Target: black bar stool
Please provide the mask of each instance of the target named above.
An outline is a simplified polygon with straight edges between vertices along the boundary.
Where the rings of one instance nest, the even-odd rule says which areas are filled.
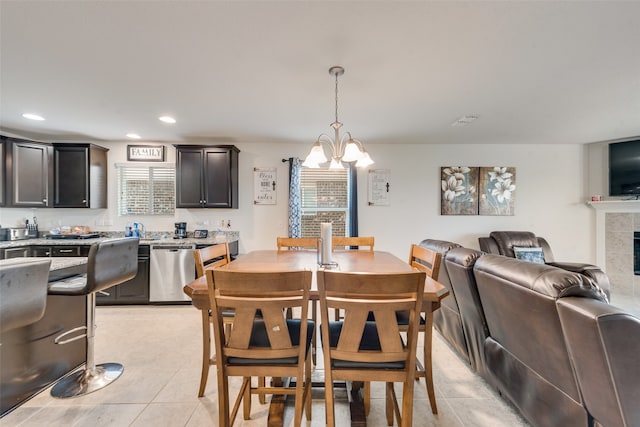
[[[51,391],[51,395],[59,398],[74,397],[84,395],[100,389],[116,380],[123,372],[123,365],[116,363],[107,363],[96,365],[94,360],[95,306],[96,293],[135,277],[138,267],[138,250],[139,242],[138,238],[123,238],[107,240],[92,245],[89,252],[86,276],[81,276],[50,284],[48,293],[58,295],[87,295],[87,319],[86,326],[81,326],[68,331],[55,338],[55,343],[62,345],[86,337],[87,359],[85,369],[77,371],[59,381]],[[80,331],[86,331],[85,333],[66,339],[66,337]]]
[[[43,259],[27,260],[16,258],[17,259],[4,260],[0,262],[0,333],[34,323],[41,319],[45,313],[49,272],[51,263],[51,259]]]

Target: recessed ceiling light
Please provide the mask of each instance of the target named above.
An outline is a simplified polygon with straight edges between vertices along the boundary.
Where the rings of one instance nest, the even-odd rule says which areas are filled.
[[[21,115],[23,116],[21,117],[32,120],[41,121],[45,120],[42,116],[35,114],[29,113],[25,113]]]
[[[141,136],[137,134],[133,133],[128,133],[125,135],[129,138],[134,139],[141,139]]]
[[[451,122],[451,126],[465,126],[470,124],[474,121],[478,119],[478,115],[466,115],[456,119],[452,124]]]
[[[167,116],[162,116],[158,118],[161,121],[165,123],[171,124],[175,124],[176,122],[176,121],[173,117]]]

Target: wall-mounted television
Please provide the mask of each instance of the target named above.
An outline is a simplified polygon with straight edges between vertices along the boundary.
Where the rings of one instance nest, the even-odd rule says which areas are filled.
[[[627,196],[640,198],[640,139],[630,141],[611,143],[609,145],[609,196]]]

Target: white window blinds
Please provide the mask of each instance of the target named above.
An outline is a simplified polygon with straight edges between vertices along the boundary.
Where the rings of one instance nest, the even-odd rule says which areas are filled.
[[[134,165],[128,164],[116,165],[118,173],[118,212],[120,216],[129,215],[173,215],[175,208],[175,165],[171,164],[159,166]]]

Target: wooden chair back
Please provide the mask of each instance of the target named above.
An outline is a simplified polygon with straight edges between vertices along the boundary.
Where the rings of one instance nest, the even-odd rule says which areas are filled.
[[[431,249],[425,248],[416,244],[412,244],[410,249],[409,264],[415,268],[425,272],[430,277],[437,281],[438,278],[439,270],[441,263],[441,253]]]
[[[321,308],[321,325],[326,383],[325,392],[327,426],[335,426],[333,380],[365,381],[365,414],[369,410],[370,381],[386,381],[386,416],[388,425],[393,425],[394,414],[399,426],[408,427],[412,425],[414,379],[415,380],[417,335],[426,276],[425,272],[415,270],[411,272],[388,274],[350,273],[322,270],[317,273]],[[399,310],[409,312],[406,346],[402,341],[400,333],[401,329],[396,314]],[[329,309],[345,311],[343,322],[329,323]],[[403,383],[402,408],[401,414],[393,385],[394,381]],[[370,312],[374,321],[368,320]]]
[[[304,407],[307,415],[307,420],[311,420],[311,358],[310,341],[314,331],[313,322],[308,322],[308,306],[312,275],[310,270],[267,272],[244,272],[219,269],[207,269],[206,273],[210,303],[212,310],[218,379],[218,425],[223,426],[233,425],[241,401],[244,401],[244,419],[250,419],[251,394],[295,394],[294,425],[300,426]],[[244,378],[231,412],[229,408],[229,383],[227,379],[232,375]],[[296,382],[295,388],[287,387],[265,386],[264,376],[283,377],[294,377]],[[224,328],[224,312],[228,310],[233,310],[235,314],[231,328]],[[285,313],[294,309],[301,314],[299,319],[288,319]],[[258,387],[251,386],[252,376],[258,376]]]
[[[318,238],[309,238],[287,237],[277,237],[277,247],[278,251],[285,250],[292,250],[317,249],[318,242]]]
[[[231,262],[228,243],[223,243],[214,245],[199,249],[194,250],[194,255],[197,277],[203,276],[206,269],[219,267],[227,264]]]
[[[374,251],[374,236],[353,237],[339,236],[333,236],[332,239],[332,250],[339,249],[344,249],[348,250],[356,246],[360,249],[362,247],[368,247],[370,252]]]

